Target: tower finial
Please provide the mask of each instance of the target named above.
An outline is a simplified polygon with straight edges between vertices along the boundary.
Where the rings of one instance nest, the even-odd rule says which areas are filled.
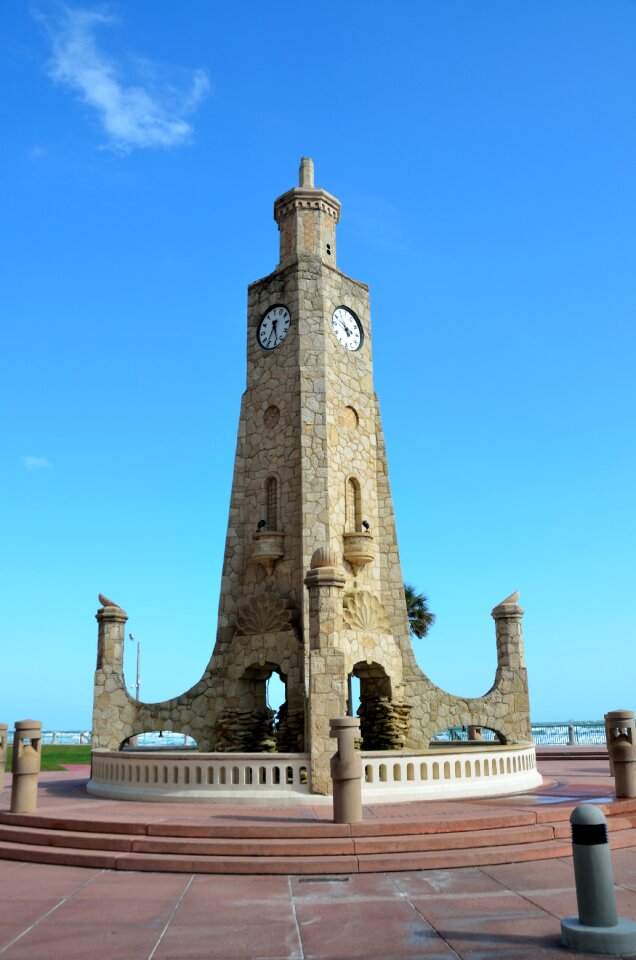
[[[299,171],[299,186],[301,187],[314,188],[314,167],[313,160],[308,157],[302,157],[301,159]]]

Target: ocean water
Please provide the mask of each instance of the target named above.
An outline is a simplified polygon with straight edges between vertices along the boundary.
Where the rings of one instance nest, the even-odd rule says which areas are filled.
[[[565,721],[559,722],[531,723],[532,735],[537,745],[580,744],[605,744],[605,730],[603,721]],[[137,737],[137,745],[141,747],[172,748],[196,748],[196,743],[190,736],[170,731],[144,733]],[[55,744],[66,745],[89,744],[91,740],[91,731],[43,731],[43,744]],[[435,739],[439,741],[459,741],[468,739],[467,727],[452,727],[438,732]],[[483,740],[493,740],[495,735],[493,731],[483,728]],[[13,735],[10,731],[8,740],[11,744]]]

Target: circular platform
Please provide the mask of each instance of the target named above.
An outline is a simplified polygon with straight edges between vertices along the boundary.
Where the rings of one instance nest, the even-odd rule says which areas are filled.
[[[540,788],[513,796],[364,804],[364,820],[357,824],[333,824],[330,803],[306,804],[296,800],[256,801],[238,806],[235,801],[218,799],[204,806],[190,802],[163,803],[104,799],[87,794],[88,766],[41,775],[37,813],[9,814],[9,786],[0,794],[0,859],[5,859],[133,871],[226,874],[334,875],[477,866],[551,859],[571,854],[569,815],[578,802],[595,802],[607,815],[611,847],[636,847],[636,800],[615,800],[606,756],[600,750],[594,759],[587,752],[579,760],[573,747],[569,759],[552,758],[538,761],[545,780]]]
[[[273,754],[205,753],[193,751],[140,751],[92,751],[92,776],[86,789],[96,796],[129,800],[169,802],[208,802],[215,799],[231,799],[242,801],[290,799],[300,803],[331,803],[330,798],[312,794],[309,774],[310,759],[308,754]],[[543,782],[536,768],[535,743],[507,745],[472,742],[440,745],[418,753],[390,752],[362,752],[362,802],[375,803],[505,795],[534,789]]]

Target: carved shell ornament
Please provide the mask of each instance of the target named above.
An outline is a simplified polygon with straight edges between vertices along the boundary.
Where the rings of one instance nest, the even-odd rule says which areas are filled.
[[[335,567],[339,566],[340,560],[336,552],[328,546],[317,548],[312,555],[309,568],[314,569],[328,567]]]
[[[364,630],[373,632],[390,633],[390,622],[385,610],[379,599],[367,591],[358,591],[345,595],[343,602],[343,617],[345,628],[353,630]]]
[[[272,632],[276,632],[290,629],[294,612],[289,606],[289,601],[279,597],[270,592],[265,592],[250,599],[240,606],[236,623],[236,632],[240,635],[254,635]]]

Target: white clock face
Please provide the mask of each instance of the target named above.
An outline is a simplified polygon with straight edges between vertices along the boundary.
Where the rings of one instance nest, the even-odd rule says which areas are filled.
[[[273,349],[282,343],[285,339],[289,331],[291,322],[291,317],[288,309],[283,305],[276,305],[269,310],[260,322],[257,333],[257,339],[260,346],[264,349],[268,350]]]
[[[352,351],[356,351],[361,347],[363,340],[363,331],[360,323],[353,313],[345,307],[338,307],[334,312],[332,320],[332,324],[334,332],[339,343],[346,349]]]

